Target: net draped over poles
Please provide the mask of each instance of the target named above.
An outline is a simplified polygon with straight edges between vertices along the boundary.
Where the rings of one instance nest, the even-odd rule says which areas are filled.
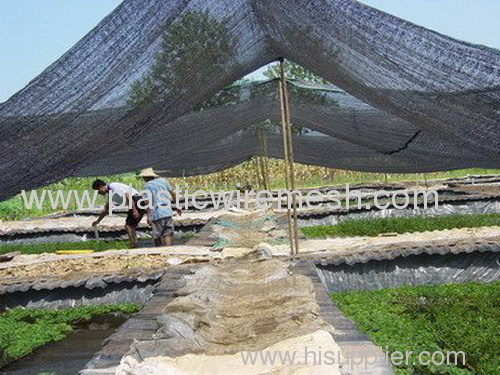
[[[455,40],[412,24],[352,0],[213,0],[197,1],[175,0],[126,0],[92,31],[27,86],[0,106],[0,199],[68,177],[125,172],[152,165],[171,176],[199,174],[227,168],[258,154],[259,146],[253,128],[265,122],[268,156],[283,157],[279,121],[278,82],[274,80],[228,87],[231,83],[265,64],[280,58],[290,59],[329,81],[333,85],[321,85],[295,81],[289,81],[290,117],[293,124],[295,161],[325,166],[357,170],[387,172],[419,172],[470,167],[500,168],[500,51]]]

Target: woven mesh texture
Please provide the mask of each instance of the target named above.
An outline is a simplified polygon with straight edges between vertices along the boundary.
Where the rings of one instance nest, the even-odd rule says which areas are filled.
[[[294,126],[295,159],[300,162],[356,170],[394,172],[417,172],[470,167],[500,168],[500,51],[451,39],[351,0],[169,0],[126,0],[85,37],[22,90],[0,106],[0,199],[67,177],[122,172],[152,166],[172,176],[206,173],[237,164],[257,153],[259,146],[255,135],[258,128],[265,132],[269,156],[282,157],[277,80],[224,88],[241,77],[278,58],[290,59],[329,81],[332,86],[289,81],[291,115]]]

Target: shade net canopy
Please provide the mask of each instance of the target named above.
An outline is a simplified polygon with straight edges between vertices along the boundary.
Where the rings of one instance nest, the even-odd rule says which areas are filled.
[[[0,199],[71,176],[97,175],[129,171],[152,166],[174,176],[208,173],[234,165],[262,151],[263,137],[267,156],[281,157],[280,108],[277,80],[226,87],[237,79],[278,58],[293,60],[333,84],[325,85],[294,81],[288,82],[296,161],[318,165],[356,170],[390,172],[418,172],[473,167],[500,168],[500,51],[451,39],[351,0],[256,0],[152,1],[125,0],[92,31],[27,86],[0,106],[0,180]]]

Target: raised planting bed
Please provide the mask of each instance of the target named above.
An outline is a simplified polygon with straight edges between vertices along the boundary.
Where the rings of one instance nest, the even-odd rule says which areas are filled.
[[[349,264],[344,262],[323,260],[317,264],[318,275],[327,289],[331,292],[357,290],[373,290],[404,285],[438,284],[454,282],[461,283],[473,281],[490,282],[500,280],[500,246],[485,243],[476,245],[470,250],[476,250],[469,252],[463,251],[455,253],[451,252],[443,253],[446,249],[435,248],[436,254],[429,254],[433,249],[415,249],[416,254],[407,253],[388,259],[377,259],[367,260],[368,256],[364,258],[351,259]],[[417,253],[425,250],[427,253]]]
[[[488,284],[478,283],[450,284],[430,286],[403,287],[373,291],[353,291],[341,293],[332,293],[331,297],[334,302],[346,316],[353,320],[361,331],[369,335],[373,342],[392,353],[398,351],[403,353],[410,352],[408,364],[404,361],[396,367],[399,374],[498,374],[500,367],[498,326],[500,321],[500,281]],[[443,353],[445,357],[452,351],[465,353],[465,364],[462,360],[463,355],[457,355],[458,365],[454,364],[454,355],[450,353],[450,363],[439,364],[442,358],[441,354],[436,355],[434,364],[427,365],[419,361],[418,356],[422,351]],[[426,361],[431,357],[423,355]]]
[[[330,209],[332,208],[298,209],[298,222],[301,227],[320,225],[334,225],[343,220],[362,219],[390,217],[409,217],[429,215],[436,216],[441,216],[459,214],[475,214],[500,213],[500,196],[463,195],[463,196],[445,199],[440,196],[439,204],[436,208],[433,202],[428,202],[426,208],[421,201],[415,208],[411,199],[409,207],[403,209],[395,208],[392,203],[384,209],[380,209],[371,204],[369,208],[365,206],[357,207],[356,203],[348,208]],[[400,205],[404,202],[401,200],[395,202]]]
[[[396,217],[352,220],[344,220],[335,225],[321,225],[300,228],[307,238],[340,237],[365,236],[375,236],[386,233],[396,233],[401,234],[405,233],[420,232],[458,228],[471,228],[491,226],[496,226],[500,225],[500,213],[495,214],[467,214],[457,215],[435,216]]]
[[[119,272],[111,273],[80,275],[75,274],[70,278],[45,275],[29,279],[12,279],[9,283],[0,285],[0,312],[7,309],[20,308],[33,308],[56,309],[94,305],[128,303],[144,304],[150,299],[155,285],[163,275],[163,270],[152,271],[137,269],[130,269]]]
[[[87,241],[73,242],[36,243],[20,243],[0,244],[0,255],[9,253],[32,254],[52,253],[60,251],[89,250],[96,252],[111,250],[129,249],[129,240],[85,240]],[[173,237],[173,245],[183,245],[197,234],[192,233],[182,233]],[[137,243],[137,248],[153,247],[154,243],[152,239],[139,239]]]
[[[96,228],[92,227],[92,219],[88,217],[74,217],[51,219],[45,219],[18,221],[0,222],[0,245],[52,243],[84,242],[90,240],[99,240],[109,241],[126,240],[127,236],[124,227],[124,218],[116,216],[108,217]],[[173,237],[180,239],[186,236],[190,236],[198,232],[215,214],[205,214],[201,213],[193,217],[184,216],[174,218],[175,232]],[[137,235],[139,239],[151,239],[150,232],[151,230],[147,224],[145,219],[137,226]]]

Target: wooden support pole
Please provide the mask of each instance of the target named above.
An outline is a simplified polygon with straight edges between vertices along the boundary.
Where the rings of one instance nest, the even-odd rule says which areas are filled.
[[[271,183],[269,177],[270,176],[269,172],[269,168],[268,145],[267,131],[267,127],[269,123],[269,120],[266,120],[264,127],[263,125],[262,134],[262,143],[263,147],[264,163],[264,168],[263,172],[266,177],[266,189],[269,190],[271,189]]]
[[[279,87],[280,106],[281,116],[282,131],[283,143],[284,156],[285,172],[285,187],[287,191],[290,191],[289,160],[287,130],[285,109],[284,100],[284,92],[282,82],[280,78]],[[288,233],[291,251],[291,255],[295,254],[294,246],[295,247],[293,226],[292,221],[292,214],[289,202],[287,199],[286,205],[288,228]],[[282,61],[279,62],[282,64]]]
[[[265,157],[267,154],[267,144],[265,136],[264,129],[259,125],[254,128],[254,133],[257,143],[258,148],[258,152],[255,156],[255,160],[257,179],[258,184],[260,189],[268,190],[268,175]]]
[[[267,140],[265,132],[265,128],[261,127],[259,130],[260,143],[261,167],[262,178],[263,182],[264,190],[269,190],[269,183],[268,178],[267,163],[266,158],[267,160]]]
[[[259,154],[258,158],[259,170],[260,177],[262,182],[261,187],[261,189],[267,190],[266,183],[266,179],[264,175],[263,155],[262,148],[262,140],[260,132],[260,128],[257,132],[258,139],[259,145]]]
[[[253,161],[255,165],[256,178],[257,182],[258,188],[261,188],[263,185],[263,181],[262,183],[261,177],[259,161],[259,157],[260,156],[256,155],[253,157]]]
[[[289,231],[291,234],[290,239],[292,256],[298,254],[299,249],[298,244],[298,229],[297,206],[297,198],[295,192],[296,188],[295,184],[294,165],[293,139],[292,134],[287,86],[283,58],[280,61],[280,98],[282,121],[283,136],[284,142],[285,164],[287,184],[287,190],[291,192],[292,204],[291,211],[289,206],[289,202],[287,202],[287,212],[289,219]]]

